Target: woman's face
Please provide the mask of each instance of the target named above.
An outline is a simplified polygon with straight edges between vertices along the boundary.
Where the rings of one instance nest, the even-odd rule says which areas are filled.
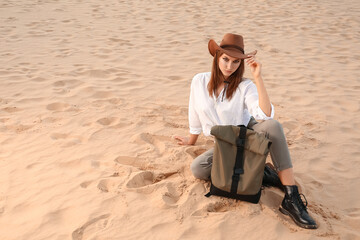
[[[240,65],[241,61],[240,59],[229,56],[226,54],[224,53],[220,56],[219,61],[219,67],[221,71],[225,78],[227,78],[233,73],[237,70]]]

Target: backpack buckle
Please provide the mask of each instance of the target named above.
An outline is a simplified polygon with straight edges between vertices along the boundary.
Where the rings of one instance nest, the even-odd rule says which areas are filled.
[[[245,139],[242,139],[238,138],[237,137],[236,142],[237,147],[244,147],[245,143]]]
[[[234,170],[234,173],[237,175],[243,174],[244,173],[244,169],[242,168],[238,168]]]

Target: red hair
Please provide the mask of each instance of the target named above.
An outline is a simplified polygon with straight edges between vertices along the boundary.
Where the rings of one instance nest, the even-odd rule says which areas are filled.
[[[209,95],[212,97],[214,93],[221,84],[225,79],[225,78],[221,71],[219,67],[219,59],[222,55],[224,53],[219,50],[217,50],[214,56],[211,74],[210,82],[208,83],[208,87]],[[226,81],[230,82],[226,90],[226,97],[229,101],[231,99],[238,86],[242,80],[244,72],[244,59],[239,59],[241,60],[241,62],[238,68],[235,72],[230,75]]]

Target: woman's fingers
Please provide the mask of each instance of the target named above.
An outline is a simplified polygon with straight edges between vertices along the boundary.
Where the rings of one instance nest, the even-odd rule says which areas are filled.
[[[249,65],[253,64],[254,62],[254,60],[250,60],[246,63]]]
[[[248,63],[247,61],[248,66],[251,66],[255,64],[256,66],[257,62],[253,61],[249,61]]]
[[[250,57],[252,58],[248,58],[246,62],[249,66],[253,65],[257,65],[260,63],[254,58],[256,57]]]
[[[180,145],[184,145],[184,142],[185,138],[180,136],[176,136],[174,137],[177,141],[178,139],[178,144]]]
[[[184,138],[180,136],[177,136],[173,137],[177,140],[178,140],[182,141]]]
[[[252,56],[250,59],[249,57],[246,61],[247,63],[252,62],[256,61],[255,60]]]

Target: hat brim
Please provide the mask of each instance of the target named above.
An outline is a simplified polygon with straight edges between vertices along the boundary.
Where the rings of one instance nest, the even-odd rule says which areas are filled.
[[[237,49],[226,49],[222,48],[212,39],[210,39],[208,44],[208,48],[211,55],[214,56],[215,56],[216,51],[219,50],[224,53],[232,57],[242,59],[246,59],[251,57],[252,56],[256,55],[257,51],[258,50],[255,50],[249,53],[246,53],[244,54]]]

